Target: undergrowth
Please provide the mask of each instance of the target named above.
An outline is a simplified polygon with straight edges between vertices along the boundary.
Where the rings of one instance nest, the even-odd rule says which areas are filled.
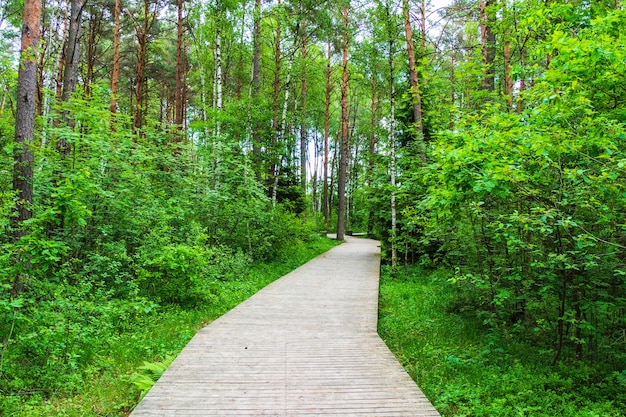
[[[176,304],[162,306],[140,298],[123,300],[107,298],[93,288],[86,289],[79,295],[58,294],[54,299],[58,305],[46,305],[45,314],[54,314],[60,321],[47,333],[65,339],[54,344],[55,348],[49,351],[45,363],[31,363],[27,352],[20,352],[21,363],[15,366],[31,366],[41,386],[49,389],[19,389],[20,385],[26,387],[28,382],[15,377],[5,380],[5,387],[0,393],[0,415],[20,417],[51,416],[83,417],[96,416],[120,417],[127,415],[149,389],[168,364],[182,349],[198,330],[240,303],[268,284],[337,244],[334,240],[320,238],[294,244],[271,262],[258,262],[248,265],[240,275],[222,279],[212,279],[206,289],[209,293],[205,302],[186,308]],[[27,348],[40,350],[35,357],[43,357],[41,350],[48,348],[34,338]],[[34,326],[42,326],[40,318],[28,317]],[[43,334],[44,329],[32,329],[33,336]]]
[[[458,311],[454,286],[449,282],[450,272],[446,270],[431,271],[412,267],[392,279],[389,269],[383,268],[381,282],[379,332],[387,344],[443,417],[460,416],[513,416],[616,417],[626,415],[626,371],[621,373],[610,370],[602,364],[577,361],[550,366],[551,354],[537,348],[521,334],[513,335],[487,325],[470,311]]]

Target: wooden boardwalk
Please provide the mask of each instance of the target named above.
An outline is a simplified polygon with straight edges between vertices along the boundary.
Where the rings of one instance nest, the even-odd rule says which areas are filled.
[[[131,417],[160,416],[440,416],[404,370],[377,334],[377,315],[380,253],[377,240],[348,238],[347,242],[327,252],[265,288],[239,306],[198,332],[134,411]]]

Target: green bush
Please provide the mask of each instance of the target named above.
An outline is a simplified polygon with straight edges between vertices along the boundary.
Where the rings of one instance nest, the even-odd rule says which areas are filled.
[[[626,411],[626,398],[622,373],[612,371],[603,363],[588,364],[580,361],[550,366],[552,356],[550,350],[538,348],[533,341],[512,335],[502,328],[495,328],[468,310],[458,310],[458,289],[450,279],[455,273],[446,269],[430,270],[419,267],[410,267],[394,278],[388,267],[384,267],[381,282],[379,332],[387,344],[443,416],[572,416],[622,416]]]

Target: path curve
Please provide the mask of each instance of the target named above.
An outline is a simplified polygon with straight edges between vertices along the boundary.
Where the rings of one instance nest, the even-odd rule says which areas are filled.
[[[231,311],[198,332],[133,412],[130,417],[159,416],[396,416],[440,416],[395,358],[377,334],[377,318],[380,254],[378,241],[365,239],[347,238],[347,242],[330,250],[266,287]]]

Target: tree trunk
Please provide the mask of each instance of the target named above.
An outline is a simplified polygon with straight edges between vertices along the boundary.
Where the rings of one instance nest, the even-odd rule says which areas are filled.
[[[337,236],[337,240],[344,240],[344,219],[346,204],[345,199],[347,168],[348,136],[348,111],[347,100],[348,78],[348,50],[349,44],[348,23],[348,6],[343,8],[344,35],[343,36],[343,68],[341,90],[341,147],[338,184],[338,205]]]
[[[216,32],[215,45],[215,78],[216,96],[215,100],[216,108],[216,112],[215,131],[218,138],[221,134],[221,125],[219,117],[219,114],[223,108],[223,79],[222,54],[221,25],[220,27],[221,19],[218,19]]]
[[[90,7],[89,14],[89,24],[88,41],[86,47],[86,55],[87,53],[86,62],[86,76],[84,82],[84,86],[85,94],[87,97],[91,96],[91,85],[94,81],[94,75],[98,43],[100,38],[103,19],[103,10],[99,7]]]
[[[331,42],[328,40],[327,47],[327,64],[325,72],[326,83],[325,94],[325,107],[324,130],[324,142],[323,177],[323,213],[325,226],[328,226],[330,213],[329,206],[328,179],[329,147],[329,130],[330,108],[330,99],[332,89],[331,78]]]
[[[301,187],[306,193],[306,176],[307,150],[308,140],[307,136],[306,113],[307,81],[306,64],[307,52],[306,20],[303,19],[301,26],[301,56],[303,65],[302,67],[301,90],[301,115],[300,138],[300,177]]]
[[[145,114],[145,108],[144,104],[145,98],[145,85],[144,73],[147,56],[148,40],[148,35],[153,25],[156,18],[156,9],[150,12],[150,5],[149,0],[143,0],[143,21],[140,23],[135,20],[133,16],[129,13],[130,17],[133,19],[136,37],[138,44],[138,57],[136,67],[136,71],[135,90],[134,94],[135,98],[135,106],[133,120],[134,133],[136,134],[140,131],[144,124]]]
[[[64,40],[62,48],[60,50],[59,56],[57,64],[57,71],[55,83],[56,88],[55,93],[56,102],[60,103],[62,99],[63,87],[63,75],[65,67],[66,59],[66,49],[68,33],[68,29],[69,23],[68,21],[70,5],[68,0],[67,7],[66,6],[65,11],[62,39]],[[58,120],[55,120],[54,125],[57,126],[58,124]]]
[[[9,95],[8,89],[7,85],[3,85],[2,90],[2,99],[0,105],[0,118],[1,118],[3,114],[5,109],[7,96]]]
[[[397,234],[396,203],[396,167],[395,144],[395,83],[393,55],[394,43],[392,36],[389,40],[389,56],[390,90],[390,109],[389,132],[390,160],[390,171],[391,193],[390,203],[391,207],[391,234],[392,264],[392,270],[395,274],[397,267],[397,247],[396,238]]]
[[[183,60],[182,64],[183,68],[182,85],[182,113],[183,131],[187,131],[188,126],[187,123],[188,97],[188,87],[187,76],[189,72],[189,47],[188,42],[184,41],[183,44]],[[182,138],[187,141],[186,135]]]
[[[454,109],[456,109],[455,104],[455,81],[456,83],[455,74],[455,57],[454,53],[451,54],[450,73],[450,107],[452,110],[450,116],[449,128],[452,130],[454,127]]]
[[[422,0],[420,7],[420,36],[421,54],[420,58],[424,57],[426,53],[426,0]]]
[[[277,142],[279,133],[279,122],[278,118],[279,112],[280,77],[281,61],[281,30],[280,17],[277,21],[275,44],[275,68],[273,86],[273,97],[272,120],[272,129],[273,133],[271,147],[271,161],[268,173],[270,178],[274,178],[276,174],[277,164],[276,161],[275,163]],[[281,1],[278,0],[277,5],[281,6]]]
[[[524,106],[523,98],[522,94],[526,88],[526,80],[525,76],[522,76],[520,81],[516,109],[518,114],[522,113]],[[525,68],[526,61],[525,63],[526,57],[526,51],[525,47],[521,49],[520,58],[520,65]]]
[[[181,130],[183,123],[182,79],[184,71],[183,70],[183,0],[177,0],[177,35],[176,58],[175,89],[175,121],[174,121],[177,130]],[[218,37],[219,35],[219,29],[218,31]]]
[[[369,143],[368,166],[367,182],[369,187],[371,187],[373,183],[374,161],[376,141],[376,125],[377,117],[376,119],[377,107],[377,90],[376,71],[372,71],[371,84],[372,91],[371,104],[371,119]],[[370,205],[369,216],[368,214],[367,232],[368,236],[372,235],[373,227],[373,220],[374,214],[373,209]]]
[[[66,103],[74,92],[75,93],[78,80],[78,69],[80,54],[80,42],[82,14],[85,0],[71,0],[71,10],[68,35],[65,54],[66,60],[63,81],[63,90],[61,100]]]
[[[40,28],[41,0],[25,0],[21,40],[21,62],[19,66],[15,123],[15,136],[13,178],[13,189],[17,196],[15,210],[15,215],[11,217],[14,240],[18,240],[27,233],[22,223],[32,217],[33,187],[33,164],[34,158],[30,149],[34,141],[37,82],[37,67],[38,45],[40,38]],[[12,294],[16,294],[22,291],[23,284],[21,274],[17,274],[14,279],[12,287]],[[16,259],[27,269],[29,265],[28,260]]]
[[[485,67],[482,83],[482,89],[491,92],[493,92],[495,88],[495,70],[494,66],[495,54],[495,44],[496,38],[493,30],[494,22],[493,12],[491,9],[494,0],[480,0],[479,3],[480,21],[481,35],[481,47],[483,58],[483,63]]]
[[[43,88],[45,81],[45,64],[47,52],[50,42],[45,39],[48,31],[52,31],[46,19],[46,4],[45,0],[42,0],[40,16],[41,21],[40,24],[40,41],[39,45],[40,49],[38,59],[38,70],[36,92],[36,116],[40,116],[43,115],[43,111],[45,98]]]
[[[328,203],[329,211],[329,218],[332,217],[332,211],[334,203],[334,192],[335,182],[337,163],[337,157],[339,145],[338,142],[340,135],[340,130],[334,138],[333,142],[333,158],[330,164],[330,168],[331,170],[330,174],[329,193],[329,199]]]
[[[253,30],[253,51],[252,76],[253,98],[257,99],[260,93],[260,67],[261,45],[261,30],[260,26],[261,20],[261,0],[255,0]],[[261,139],[260,128],[255,120],[252,135],[253,161],[255,174],[257,181],[261,182]]]
[[[291,73],[293,66],[294,54],[292,54],[289,62],[285,87],[285,95],[283,105],[280,128],[279,129],[275,140],[279,147],[286,144],[281,144],[284,138],[284,133],[286,129],[288,106],[290,93]],[[278,178],[280,174],[280,170],[284,157],[282,151],[278,156],[277,164],[274,170],[272,197],[272,202],[275,207],[276,202],[278,183]]]
[[[116,131],[117,96],[119,78],[120,64],[120,38],[121,32],[120,28],[121,0],[115,0],[114,13],[114,23],[113,46],[113,63],[110,87],[111,85],[111,95],[109,107],[111,118],[111,127],[112,133]]]
[[[80,52],[80,43],[82,14],[85,0],[71,0],[71,7],[68,35],[65,51],[65,65],[63,77],[63,86],[61,98],[61,102],[67,102],[76,90],[78,79],[78,75]],[[59,153],[63,156],[69,155],[70,151],[70,146],[67,142],[66,138],[63,136],[59,138],[56,146]],[[73,127],[73,122],[67,111],[62,112],[62,120]]]
[[[504,61],[504,78],[506,101],[507,105],[507,109],[510,113],[513,107],[513,83],[511,71],[511,51],[510,38],[511,34],[510,30],[507,25],[504,34],[505,40],[503,53]],[[503,6],[503,17],[506,17],[507,11],[506,2],[504,2],[502,8]]]
[[[413,117],[418,136],[417,140],[422,142],[423,138],[422,103],[417,70],[410,18],[408,0],[403,0],[403,10],[405,31],[409,64],[409,77],[411,88],[413,112]],[[420,142],[420,154],[422,154],[423,150]]]

